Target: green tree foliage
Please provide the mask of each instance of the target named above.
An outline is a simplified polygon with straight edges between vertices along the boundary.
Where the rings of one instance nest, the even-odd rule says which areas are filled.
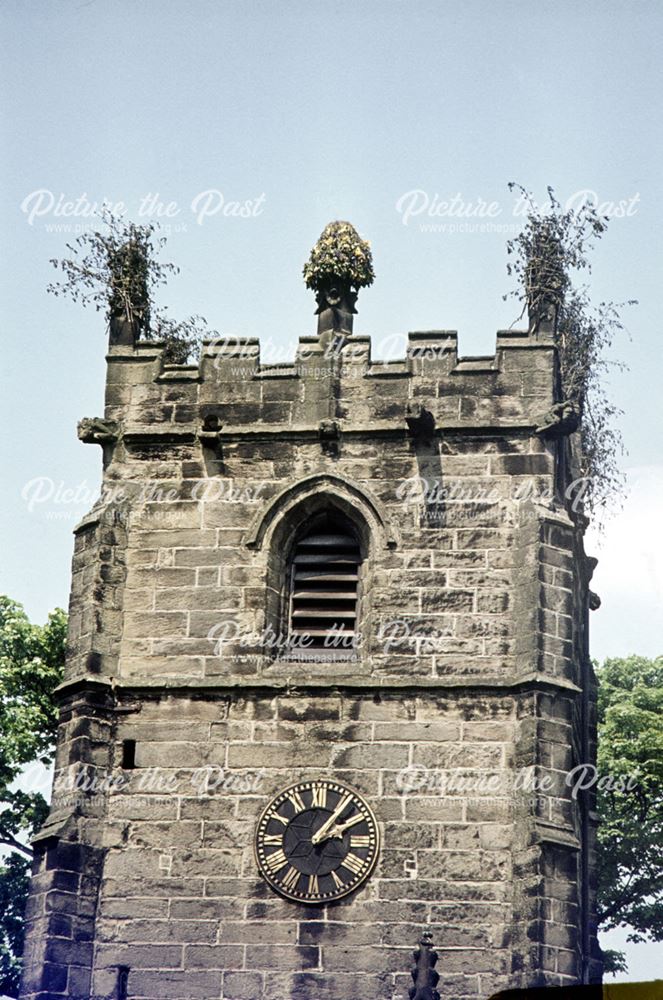
[[[611,780],[598,782],[598,809],[600,817],[598,836],[598,910],[600,924],[605,931],[620,926],[627,927],[629,941],[663,941],[663,656],[654,660],[636,656],[620,659],[608,659],[597,670],[599,682],[598,717],[598,770],[600,775]],[[613,963],[624,957],[614,951],[609,957],[611,967],[617,969]],[[630,776],[632,788],[625,787]]]
[[[600,517],[624,492],[624,477],[619,464],[624,448],[618,422],[621,412],[612,402],[606,387],[610,372],[627,367],[609,356],[609,351],[617,335],[624,330],[620,315],[621,307],[635,303],[592,302],[587,285],[578,282],[578,276],[591,274],[591,253],[608,228],[608,219],[599,215],[592,205],[563,210],[552,189],[548,189],[548,205],[543,209],[535,203],[530,193],[518,185],[509,184],[519,191],[529,208],[526,223],[521,233],[507,243],[507,273],[516,279],[518,287],[512,294],[522,305],[521,318],[527,310],[534,323],[545,312],[553,309],[557,316],[555,334],[560,366],[560,377],[564,399],[573,403],[581,416],[578,476],[586,481],[583,498],[588,514]]]
[[[128,321],[142,339],[164,341],[164,359],[170,363],[183,363],[199,352],[203,339],[213,334],[203,317],[193,316],[180,322],[167,316],[165,309],[155,309],[154,301],[156,289],[167,282],[169,275],[180,272],[175,264],[159,260],[159,253],[166,243],[166,238],[157,236],[158,223],[137,225],[104,209],[100,215],[105,229],[82,233],[72,244],[65,244],[71,255],[67,258],[51,259],[50,263],[63,274],[62,280],[48,285],[48,291],[57,296],[64,295],[85,306],[92,305],[98,310],[105,309],[107,321],[119,317]]]
[[[52,612],[44,626],[32,625],[20,604],[0,595],[0,843],[4,856],[0,864],[0,993],[17,996],[23,940],[23,912],[27,896],[31,853],[27,844],[44,820],[48,809],[46,801],[40,793],[17,788],[23,768],[34,761],[49,766],[53,759],[57,718],[53,692],[62,679],[67,621],[65,613],[60,608]]]
[[[23,915],[28,893],[30,873],[30,859],[16,853],[13,853],[0,864],[0,994],[12,997],[18,996],[24,935],[24,922]]]

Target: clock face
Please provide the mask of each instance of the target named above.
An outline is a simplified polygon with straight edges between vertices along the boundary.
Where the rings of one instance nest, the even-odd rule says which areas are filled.
[[[379,830],[374,814],[361,796],[343,783],[331,780],[321,779],[295,784],[277,795],[264,811],[259,821],[255,839],[256,859],[262,875],[273,888],[287,898],[305,903],[317,904],[335,900],[353,891],[367,879],[376,863],[379,847]]]

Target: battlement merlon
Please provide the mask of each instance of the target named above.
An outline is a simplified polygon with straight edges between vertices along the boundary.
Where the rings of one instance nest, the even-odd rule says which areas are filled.
[[[258,338],[228,338],[205,342],[198,365],[168,365],[163,358],[163,344],[156,341],[112,345],[109,350],[105,418],[120,423],[124,434],[198,437],[202,427],[223,427],[224,435],[318,433],[321,421],[336,420],[343,432],[407,433],[406,412],[409,404],[423,408],[432,415],[435,433],[454,430],[490,429],[496,432],[539,427],[545,414],[559,401],[556,348],[549,331],[498,331],[495,355],[459,358],[456,331],[436,330],[409,333],[405,358],[387,361],[372,360],[370,336],[341,336],[324,345],[318,337],[301,337],[293,363],[261,364]]]

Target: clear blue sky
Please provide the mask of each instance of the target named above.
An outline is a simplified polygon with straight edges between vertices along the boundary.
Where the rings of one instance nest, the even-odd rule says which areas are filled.
[[[615,351],[632,369],[614,380],[612,396],[622,409],[633,495],[608,532],[596,581],[605,605],[594,617],[594,654],[660,653],[662,436],[660,311],[663,229],[661,109],[663,8],[657,2],[429,2],[422,0],[268,2],[148,2],[65,0],[49,3],[5,0],[0,8],[2,90],[0,197],[3,364],[2,503],[0,585],[38,618],[67,601],[72,526],[90,504],[27,503],[21,492],[34,479],[92,491],[99,482],[100,451],[76,442],[76,420],[102,412],[105,336],[102,316],[46,295],[50,257],[63,255],[68,234],[53,228],[86,220],[38,213],[52,200],[122,201],[134,218],[148,194],[177,207],[168,253],[182,268],[162,299],[176,316],[201,313],[223,334],[257,335],[275,344],[268,360],[290,357],[296,336],[314,331],[313,300],[301,281],[301,265],[322,227],[333,218],[349,218],[372,243],[378,280],[360,296],[357,330],[381,342],[411,329],[458,328],[463,354],[493,352],[495,330],[512,322],[515,308],[500,298],[508,288],[504,232],[424,232],[421,222],[518,224],[506,182],[521,181],[542,201],[549,183],[563,200],[582,190],[594,190],[600,202],[629,203],[631,215],[614,219],[597,254],[592,289],[597,298],[640,300],[626,315],[630,334]],[[500,215],[490,220],[406,218],[396,204],[415,189],[428,199],[498,202]],[[206,191],[220,192],[224,203],[251,201],[254,213],[246,219],[218,213],[198,223],[192,207]]]

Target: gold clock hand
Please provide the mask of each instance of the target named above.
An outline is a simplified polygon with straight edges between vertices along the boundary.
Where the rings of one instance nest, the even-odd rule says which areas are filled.
[[[346,795],[341,800],[336,809],[328,819],[318,831],[314,833],[311,839],[312,844],[316,845],[327,836],[327,832],[336,822],[342,813],[352,800],[350,795]]]
[[[363,820],[364,816],[360,813],[339,824],[335,824],[329,834],[329,837],[342,837],[346,830]]]

